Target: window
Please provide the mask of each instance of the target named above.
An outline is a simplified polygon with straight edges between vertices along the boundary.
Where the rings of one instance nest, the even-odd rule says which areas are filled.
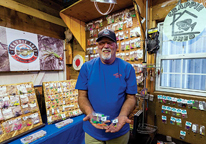
[[[163,23],[159,23],[158,26],[160,34],[159,36],[160,42],[160,48],[157,54],[156,64],[160,69],[161,72],[159,76],[156,77],[156,91],[162,91],[180,93],[189,94],[193,95],[206,96],[206,29],[197,37],[187,42],[178,42],[170,41],[163,33]]]

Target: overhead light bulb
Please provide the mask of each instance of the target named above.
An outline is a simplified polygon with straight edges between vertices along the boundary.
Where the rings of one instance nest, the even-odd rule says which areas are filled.
[[[104,15],[108,15],[113,9],[115,5],[116,4],[117,4],[116,0],[92,0],[90,1],[94,2],[95,7],[100,14]],[[110,4],[109,9],[106,11],[108,12],[102,13],[99,9],[97,2],[103,3],[107,3]]]

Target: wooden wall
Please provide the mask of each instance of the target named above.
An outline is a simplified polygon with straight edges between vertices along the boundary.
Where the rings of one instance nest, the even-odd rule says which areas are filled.
[[[147,122],[150,124],[159,126],[158,127],[158,133],[165,135],[168,135],[174,138],[181,140],[180,137],[180,130],[186,131],[185,130],[185,120],[189,121],[193,123],[200,124],[206,126],[204,119],[206,116],[206,112],[198,110],[188,109],[188,118],[183,120],[183,125],[181,128],[176,125],[174,126],[170,124],[169,125],[169,120],[167,124],[163,124],[162,122],[161,115],[162,117],[161,110],[161,105],[163,104],[158,103],[157,99],[157,95],[163,95],[187,99],[192,99],[202,101],[206,101],[204,97],[199,96],[194,96],[181,94],[173,93],[159,92],[155,91],[155,81],[151,82],[150,80],[150,76],[148,76],[147,81],[147,87],[150,93],[155,95],[154,100],[153,102],[149,101],[147,113]],[[163,22],[166,16],[176,5],[179,0],[153,0],[149,5],[149,28],[152,28],[157,27],[158,22]],[[186,138],[182,141],[184,141],[195,144],[201,144],[206,143],[206,137],[204,136],[200,136],[200,134],[195,134],[191,131],[187,131],[186,136]],[[151,54],[153,55],[148,55],[147,59],[147,63],[150,63],[155,64],[155,54]],[[193,0],[196,2],[203,3],[205,7],[206,5],[206,0]],[[168,117],[166,118],[170,120],[171,115],[167,115]],[[181,0],[182,2],[186,2],[188,0]]]
[[[85,37],[85,45],[84,43],[85,47],[84,48],[80,46],[83,44],[80,45],[77,40],[77,44],[75,39],[74,38],[73,44],[71,46],[71,50],[73,51],[72,53],[74,57],[77,54],[79,54],[83,56],[83,57],[85,56],[86,40],[86,35]],[[68,61],[67,62],[67,79],[77,79],[79,74],[79,71],[75,71],[72,66],[71,59]],[[141,16],[144,17],[145,17],[145,0],[135,0],[140,7],[141,9]],[[67,21],[71,21],[70,18],[66,20],[62,14],[60,14],[64,19],[65,23],[72,23]],[[144,34],[142,30],[141,31],[141,32],[143,36],[141,37],[144,37]],[[143,24],[144,30],[145,28],[145,21]],[[69,27],[72,32],[73,28],[72,27]],[[136,21],[138,20],[139,24],[140,23],[139,19],[137,19]],[[75,34],[74,36],[75,38],[75,35],[79,35],[80,34]],[[66,24],[68,25],[70,26],[70,24]],[[76,29],[75,26],[74,29]]]
[[[85,55],[85,52],[82,48],[81,46],[76,39],[77,38],[74,38],[71,45],[72,52],[72,56],[73,58],[78,54],[82,56],[84,59]],[[71,62],[66,65],[67,69],[67,79],[77,79],[79,74],[79,71],[74,70],[74,69]]]
[[[40,11],[44,12],[53,16],[61,18],[60,17],[59,13],[63,8],[63,4],[62,0],[54,0],[56,1],[50,0],[13,0],[16,2],[20,3],[29,7],[31,7]]]
[[[15,29],[29,32],[37,34],[41,34],[47,36],[56,38],[60,39],[64,39],[64,34],[65,28],[61,26],[48,22],[32,16],[16,11],[2,6],[0,6],[0,26],[2,26]]]
[[[55,24],[27,14],[20,12],[16,10],[5,7],[0,5],[0,26],[6,27],[19,30],[43,35],[60,39],[64,40],[65,38],[64,34],[65,28],[65,27]],[[1,84],[8,84],[20,82],[25,82],[30,81],[34,82],[34,85],[41,85],[42,81],[57,80],[65,80],[66,73],[65,72],[67,71],[50,71],[46,72],[12,72],[0,73],[0,76]],[[39,9],[51,15],[51,14],[56,13],[54,15],[59,17],[59,11],[57,6],[55,11],[55,5],[53,8],[49,8],[49,6],[45,5],[43,5],[43,1],[37,0],[32,1],[22,0],[17,0],[18,2],[22,2],[28,10],[29,12],[30,7],[26,6],[31,6],[31,8],[36,8],[37,10]],[[6,2],[7,0],[0,2]],[[32,5],[27,5],[31,3],[31,4]],[[12,80],[16,80],[15,82]],[[23,78],[26,77],[26,79]],[[19,8],[14,8],[17,9]]]
[[[198,133],[200,132],[196,133],[192,132],[192,130],[186,130],[185,127],[185,122],[188,121],[192,123],[193,124],[198,124],[199,128],[198,129],[200,128],[200,125],[202,125],[206,127],[206,123],[205,119],[206,115],[206,111],[202,111],[198,109],[189,109],[188,106],[186,108],[178,107],[177,103],[175,106],[174,106],[167,104],[159,103],[157,100],[157,95],[161,95],[164,94],[165,96],[169,96],[179,98],[190,100],[206,101],[206,98],[189,95],[180,94],[170,93],[165,93],[155,92],[155,100],[153,103],[156,107],[156,112],[157,121],[156,123],[158,127],[158,133],[165,135],[167,135],[180,140],[180,130],[186,131],[186,136],[184,140],[181,141],[183,141],[194,144],[205,144],[206,142],[206,136],[203,136]],[[173,107],[187,111],[187,114],[188,118],[185,118],[174,116],[173,117],[182,119],[182,127],[178,126],[175,122],[175,125],[170,124],[170,119],[172,115],[173,114],[162,114],[161,109],[162,111],[162,105]],[[167,124],[163,124],[162,121],[162,115],[167,116]]]

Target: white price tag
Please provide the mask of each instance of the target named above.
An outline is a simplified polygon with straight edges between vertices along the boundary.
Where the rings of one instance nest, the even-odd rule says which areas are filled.
[[[52,116],[51,116],[49,117],[48,118],[48,122],[52,122]]]
[[[27,95],[20,95],[20,97],[21,99],[26,98],[28,99]]]
[[[114,119],[113,121],[112,119],[112,123],[118,123],[118,119]]]
[[[202,134],[202,131],[203,127],[200,127],[200,134]]]
[[[172,101],[175,102],[177,102],[177,98],[173,97],[172,96]]]
[[[50,83],[50,88],[53,88],[53,83]]]
[[[163,104],[162,106],[162,110],[166,110],[166,108]]]
[[[182,110],[182,114],[187,114],[187,110]]]
[[[47,114],[48,116],[50,112],[48,111],[50,110],[47,110]]]
[[[194,123],[192,126],[192,131],[195,131],[196,133],[197,127]]]
[[[186,136],[186,132],[181,130],[180,133],[180,135],[185,136]]]
[[[11,120],[7,122],[10,124],[8,125],[13,124],[13,121]]]
[[[107,117],[101,117],[102,122],[103,121],[106,121],[107,119]]]
[[[185,125],[191,127],[192,125],[192,123],[188,121],[187,120]]]
[[[162,99],[162,95],[158,95],[158,99]]]
[[[178,110],[176,108],[172,108],[172,112],[176,112]]]
[[[145,20],[145,18],[143,18],[141,22],[143,24]]]
[[[26,88],[31,88],[31,86],[32,85],[28,84],[27,83]]]
[[[65,111],[65,106],[63,106],[63,111]]]
[[[172,117],[171,118],[170,120],[174,122],[176,121],[176,118]]]
[[[178,123],[181,123],[181,119],[176,119],[177,124]]]
[[[9,97],[5,97],[4,96],[3,101],[9,101]]]
[[[26,116],[22,118],[24,119],[23,120],[25,121],[29,118]]]
[[[183,111],[181,109],[177,109],[177,113],[181,113]]]
[[[163,96],[163,100],[166,100],[166,96]]]
[[[22,105],[22,108],[27,108],[28,107],[28,103],[27,105]]]
[[[166,116],[162,116],[162,120],[167,120],[167,117]]]
[[[199,108],[200,110],[204,110],[203,104],[200,100],[199,102]]]
[[[2,112],[4,116],[6,113],[12,113],[12,112],[11,108],[7,108],[9,109],[3,109]]]
[[[62,119],[66,118],[65,114],[61,114],[62,118]]]
[[[181,103],[182,101],[182,99],[177,99],[177,103]]]
[[[10,96],[11,101],[14,97],[15,96]]]
[[[35,102],[34,104],[29,104],[31,108],[36,107],[37,106]]]
[[[186,99],[182,99],[182,103],[185,104],[187,104],[187,100]]]

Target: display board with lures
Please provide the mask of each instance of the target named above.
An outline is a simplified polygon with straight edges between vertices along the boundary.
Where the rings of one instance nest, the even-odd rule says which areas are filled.
[[[45,100],[46,107],[47,119],[48,124],[50,124],[58,122],[66,119],[72,117],[82,114],[81,110],[79,109],[78,100],[78,90],[75,89],[76,81],[77,80],[67,80],[63,81],[57,81],[43,82],[43,88]]]
[[[85,61],[88,61],[94,58],[99,57],[98,50],[98,48],[96,40],[100,31],[104,29],[109,29],[114,31],[116,35],[118,48],[117,51],[116,56],[130,63],[131,63],[135,70],[136,74],[137,83],[143,86],[143,80],[144,80],[142,71],[143,53],[143,42],[144,44],[143,38],[141,33],[142,33],[140,25],[138,22],[135,10],[132,6],[132,8],[126,9],[123,10],[109,15],[101,18],[97,20],[87,23],[86,28],[86,32],[87,46],[86,50]]]
[[[190,143],[202,143],[206,141],[205,132],[206,123],[203,119],[205,118],[206,106],[206,98],[189,95],[179,94],[173,93],[175,94],[168,93],[156,92],[155,99],[156,97],[155,104],[155,109],[156,119],[157,117],[156,123],[158,127],[158,131],[160,134],[169,135],[176,139],[177,139]]]
[[[27,83],[21,83],[5,85],[0,85],[0,139],[0,143],[4,143],[16,138],[22,135],[32,131],[43,125],[41,116],[38,104],[37,99],[33,85],[33,83],[29,82]]]

